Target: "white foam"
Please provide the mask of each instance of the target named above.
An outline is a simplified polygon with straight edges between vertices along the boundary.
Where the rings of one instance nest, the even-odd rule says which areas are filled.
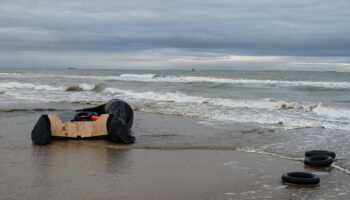
[[[350,82],[323,82],[301,81],[294,81],[272,80],[267,80],[245,79],[236,79],[224,78],[206,77],[184,76],[175,76],[157,77],[151,76],[153,77],[146,77],[139,75],[131,76],[126,79],[115,77],[111,79],[118,80],[133,81],[156,82],[165,82],[194,83],[202,82],[213,83],[229,84],[238,85],[242,85],[256,87],[266,86],[279,87],[285,87],[306,86],[321,87],[325,88],[346,89],[350,89]]]
[[[0,84],[0,88],[3,89],[30,89],[41,90],[56,91],[63,90],[63,87],[56,87],[48,85],[34,84],[29,83],[11,82],[1,82]]]
[[[111,96],[99,94],[100,93],[88,92],[75,92],[57,91],[43,92],[39,90],[34,90],[24,91],[20,92],[16,90],[11,90],[13,91],[7,91],[5,94],[12,97],[13,99],[28,100],[38,102],[70,102],[68,103],[77,102],[102,102],[100,103],[107,101],[111,99]]]
[[[81,83],[83,84],[79,84],[79,87],[82,89],[87,91],[88,90],[93,90],[96,86],[97,85],[93,84]]]
[[[4,78],[13,77],[17,77],[21,75],[18,73],[0,73],[0,77]]]
[[[57,91],[65,91],[67,87],[71,87],[69,86],[54,86],[38,84],[27,83],[15,82],[0,82],[0,89],[31,89],[38,90]],[[93,90],[96,86],[96,84],[91,84],[84,83],[77,85],[80,88],[85,91]],[[75,85],[70,85],[73,86]]]
[[[126,99],[130,102],[135,102],[142,105],[142,111],[157,112],[167,114],[178,114],[186,116],[194,116],[211,122],[219,121],[267,124],[269,126],[283,128],[318,127],[323,127],[331,129],[350,130],[350,111],[336,108],[323,106],[322,104],[316,105],[310,105],[306,103],[302,103],[282,101],[274,101],[270,99],[236,99],[214,98],[196,96],[192,96],[178,92],[134,91],[108,87],[101,93],[90,92],[96,85],[83,83],[78,86],[87,91],[65,92],[63,86],[55,86],[24,83],[10,82],[0,83],[0,89],[4,89],[5,95],[9,95],[15,99],[26,99],[36,101],[61,102],[99,102],[106,101],[113,98],[119,98]]]
[[[153,78],[157,75],[155,74],[121,74],[120,77],[136,78]]]
[[[208,83],[217,83],[226,84],[241,85],[249,87],[263,87],[261,86],[270,87],[289,87],[306,86],[326,88],[332,89],[350,89],[350,82],[325,82],[303,81],[295,81],[273,80],[268,80],[246,79],[222,78],[211,77],[189,76],[158,76],[154,74],[122,74],[119,76],[67,76],[73,78],[87,78],[103,80],[131,81],[150,82],[160,82],[183,83],[201,83],[199,82]]]
[[[76,79],[93,79],[102,81],[106,80],[125,81],[150,82],[159,82],[182,83],[212,83],[227,84],[238,85],[246,87],[256,87],[258,88],[265,87],[316,87],[330,89],[350,89],[350,82],[336,82],[328,81],[324,82],[316,81],[296,81],[274,80],[245,79],[226,78],[222,78],[201,76],[159,76],[155,74],[122,74],[118,76],[96,76],[74,75],[47,74],[44,75],[32,74],[25,74],[21,77],[33,78],[48,77],[60,77]],[[17,73],[1,73],[7,76],[10,74],[14,75]]]
[[[350,110],[342,108],[336,108],[323,106],[320,102],[314,109],[311,110],[315,113],[322,116],[326,116],[334,118],[334,119],[345,118],[349,120],[350,120]]]
[[[171,92],[159,93],[151,91],[143,92],[138,92],[130,90],[124,90],[113,88],[106,88],[105,91],[107,93],[121,94],[129,98],[133,98],[139,100],[144,100],[159,101],[181,103],[186,103],[207,104],[217,106],[222,106],[232,108],[243,108],[266,109],[286,109],[301,108],[302,106],[295,102],[291,102],[281,101],[275,102],[267,100],[257,100],[241,99],[233,100],[235,99],[213,98],[209,98],[197,96],[191,96],[178,92]]]
[[[340,114],[335,113],[328,115],[326,110],[323,115],[315,115],[315,112],[310,112],[310,107],[315,109],[316,105],[303,104],[299,104],[295,102],[273,101],[266,99],[257,100],[241,99],[205,98],[206,97],[191,96],[177,92],[171,92],[161,93],[150,91],[144,92],[140,92],[129,90],[124,90],[113,88],[106,88],[104,92],[120,97],[145,102],[156,102],[157,106],[150,109],[142,109],[148,111],[161,112],[165,114],[179,114],[189,116],[195,116],[220,121],[232,121],[237,122],[266,124],[275,127],[290,129],[304,127],[322,127],[331,129],[350,130],[349,117],[345,120],[332,121],[334,115],[339,116]],[[347,112],[341,114],[343,118],[348,116]],[[166,103],[164,107],[162,102]]]

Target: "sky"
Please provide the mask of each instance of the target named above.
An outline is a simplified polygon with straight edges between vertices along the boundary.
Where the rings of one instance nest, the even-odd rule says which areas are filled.
[[[350,71],[350,1],[345,0],[191,0],[166,1],[162,0],[131,0],[127,1],[117,0],[0,0],[0,67],[11,68],[22,67],[65,68],[69,67],[88,68],[143,69],[207,69],[258,70],[309,70],[332,71]]]

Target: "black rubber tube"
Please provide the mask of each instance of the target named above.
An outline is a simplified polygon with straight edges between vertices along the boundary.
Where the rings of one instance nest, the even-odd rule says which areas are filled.
[[[52,134],[51,131],[51,124],[49,119],[47,115],[42,115],[37,122],[34,127],[31,133],[31,138],[34,144],[41,145],[45,145],[50,143],[51,141]]]
[[[305,153],[305,157],[309,157],[317,155],[326,155],[330,156],[334,159],[336,156],[336,154],[335,153],[331,151],[321,150],[313,150],[309,151],[306,151]]]
[[[131,135],[131,131],[128,127],[126,123],[120,118],[114,115],[110,115],[107,121],[107,125],[108,135],[111,140],[111,141],[121,143],[127,144],[131,144],[135,142],[135,137]]]
[[[133,122],[134,115],[133,110],[129,104],[122,100],[118,99],[113,99],[106,103],[104,107],[105,113],[112,114],[117,117],[122,119],[126,124],[128,129],[131,129]]]
[[[282,178],[283,182],[292,184],[305,185],[315,185],[320,183],[320,178],[316,175],[311,173],[305,172],[290,172],[282,175]]]
[[[309,166],[326,167],[330,166],[334,161],[334,160],[331,156],[325,155],[318,155],[314,156],[306,157],[304,160],[304,164]]]

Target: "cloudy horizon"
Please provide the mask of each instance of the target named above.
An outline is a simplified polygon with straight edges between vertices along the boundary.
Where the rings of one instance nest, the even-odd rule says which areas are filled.
[[[350,11],[350,2],[344,0],[328,1],[321,0],[295,1],[290,0],[276,1],[268,0],[264,1],[254,0],[241,1],[225,0],[211,1],[207,0],[166,2],[159,0],[137,0],[129,2],[106,0],[97,1],[87,0],[68,1],[30,0],[5,0],[0,2],[0,67],[22,67],[65,68],[71,66],[82,68],[154,69],[187,69],[193,67],[200,69],[276,70],[293,70],[350,71]]]

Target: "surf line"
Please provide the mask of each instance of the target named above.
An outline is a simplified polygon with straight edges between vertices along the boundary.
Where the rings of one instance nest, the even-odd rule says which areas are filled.
[[[236,151],[240,152],[253,153],[258,154],[271,156],[280,158],[290,160],[299,161],[303,162],[304,160],[304,158],[298,158],[286,156],[281,155],[273,153],[267,152],[262,151],[252,150],[236,149]],[[334,163],[329,167],[333,168],[332,167],[338,170],[343,172],[348,175],[350,175],[350,170],[342,167]],[[341,159],[337,159],[335,160],[339,160]]]
[[[164,146],[142,145],[129,146],[117,145],[98,145],[86,144],[85,142],[84,146],[95,147],[120,150],[214,150],[233,151],[245,153],[251,153],[270,156],[273,157],[277,157],[283,159],[296,161],[303,162],[305,158],[299,158],[287,156],[285,156],[273,153],[256,150],[252,150],[239,148],[230,147],[208,146]],[[348,175],[350,175],[350,170],[340,166],[333,163],[330,167],[330,168],[334,168]],[[77,145],[81,145],[83,143],[76,143]],[[335,159],[338,160],[342,160],[340,159]]]

